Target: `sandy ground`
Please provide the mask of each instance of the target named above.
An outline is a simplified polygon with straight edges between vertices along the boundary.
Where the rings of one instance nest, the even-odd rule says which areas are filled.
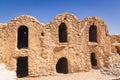
[[[120,76],[118,77],[105,75],[101,74],[99,70],[92,70],[89,72],[81,72],[77,73],[65,74],[58,74],[55,76],[51,76],[45,77],[45,76],[41,78],[37,77],[39,78],[21,78],[17,80],[120,80]]]

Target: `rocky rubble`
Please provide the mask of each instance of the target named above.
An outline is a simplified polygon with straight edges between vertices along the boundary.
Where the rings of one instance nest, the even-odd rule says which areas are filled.
[[[113,63],[113,64],[108,65],[110,66],[105,67],[100,70],[102,74],[114,76],[118,76],[116,77],[120,76],[120,55],[118,54],[113,57],[115,57],[116,56],[118,61]]]

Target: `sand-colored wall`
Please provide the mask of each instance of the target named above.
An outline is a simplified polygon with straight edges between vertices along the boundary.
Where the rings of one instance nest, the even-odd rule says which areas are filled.
[[[68,73],[82,71],[88,71],[92,69],[91,60],[90,55],[91,57],[91,53],[95,53],[96,58],[97,62],[97,68],[101,68],[111,63],[110,56],[113,55],[111,45],[111,37],[110,37],[106,26],[103,20],[97,17],[91,16],[81,20],[78,19],[74,16],[71,14],[66,13],[58,15],[52,20],[52,21],[47,24],[43,24],[41,23],[33,17],[27,15],[23,15],[15,18],[13,19],[8,23],[3,25],[2,23],[0,26],[0,61],[1,63],[5,63],[7,69],[16,71],[17,67],[17,61],[18,57],[22,57],[27,56],[28,58],[28,76],[36,76],[49,75],[53,75],[57,73],[56,70],[56,65],[59,59],[63,57],[67,59],[68,63]],[[24,48],[20,49],[17,48],[18,30],[20,26],[26,26],[28,29],[28,48]],[[67,32],[67,42],[59,42],[59,27],[61,23],[65,23]],[[91,25],[95,25],[97,29],[97,42],[90,42],[89,39],[89,30]]]

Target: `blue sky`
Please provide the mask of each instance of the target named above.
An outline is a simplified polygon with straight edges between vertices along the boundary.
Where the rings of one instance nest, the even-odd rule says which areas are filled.
[[[25,14],[33,16],[41,22],[43,23],[47,23],[51,21],[56,15],[66,12],[71,13],[78,17],[81,20],[85,18],[85,17],[92,16],[96,16],[102,18],[106,24],[108,28],[110,34],[120,34],[120,0],[0,0],[0,23],[6,23],[10,21],[11,19],[21,15],[23,15]]]

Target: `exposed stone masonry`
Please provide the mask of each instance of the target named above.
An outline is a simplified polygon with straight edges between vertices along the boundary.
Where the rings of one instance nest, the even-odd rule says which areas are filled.
[[[120,55],[120,46],[119,42],[120,42],[119,36],[114,37],[109,35],[106,25],[103,20],[97,17],[92,16],[86,18],[82,20],[79,20],[74,16],[70,14],[66,13],[56,16],[50,23],[46,24],[43,24],[38,21],[34,17],[26,15],[19,16],[11,20],[9,23],[5,24],[0,24],[0,63],[5,63],[7,69],[16,72],[17,77],[25,77],[29,76],[34,77],[41,76],[54,75],[57,73],[66,73],[64,74],[83,71],[88,71],[92,69],[99,69],[109,65],[110,64],[115,62],[115,60],[111,59],[111,57],[119,53]]]

